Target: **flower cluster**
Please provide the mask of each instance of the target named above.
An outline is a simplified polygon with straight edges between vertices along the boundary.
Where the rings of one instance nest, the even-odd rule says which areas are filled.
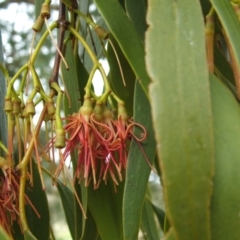
[[[5,165],[5,166],[1,168],[0,185],[0,224],[8,233],[11,237],[11,227],[14,221],[19,221],[19,172],[15,171],[12,170]]]
[[[0,224],[11,237],[12,237],[12,226],[14,222],[20,223],[19,197],[20,195],[20,171],[9,167],[7,162],[4,158],[0,157],[0,213]],[[25,195],[24,194],[24,199],[25,203],[29,204],[38,216],[39,216],[38,212],[37,211],[34,207],[29,198]]]
[[[146,138],[146,129],[141,125],[136,123],[128,117],[123,103],[118,103],[118,117],[114,118],[113,114],[109,108],[103,104],[95,104],[94,109],[90,98],[85,98],[84,102],[78,113],[76,113],[71,116],[66,117],[67,123],[64,128],[65,131],[68,135],[67,144],[63,154],[64,161],[76,149],[78,154],[77,167],[74,177],[80,180],[84,179],[85,183],[87,187],[92,179],[93,181],[94,188],[98,188],[101,180],[107,182],[108,178],[111,178],[115,185],[118,185],[118,181],[122,181],[122,171],[126,168],[130,141],[134,138],[134,139],[140,143]],[[141,128],[143,132],[140,138],[134,135],[133,130],[134,125]]]

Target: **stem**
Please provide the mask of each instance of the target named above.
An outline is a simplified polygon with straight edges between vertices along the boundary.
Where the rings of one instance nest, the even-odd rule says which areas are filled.
[[[30,61],[32,65],[34,63],[37,56],[45,40],[49,34],[49,32],[50,31],[46,30],[39,41],[33,53]],[[56,21],[52,23],[49,27],[49,28],[51,31],[56,28],[58,27],[58,22]]]
[[[58,22],[60,27],[60,28],[58,40],[57,49],[60,50],[56,52],[54,64],[53,71],[51,78],[49,81],[49,83],[55,82],[58,83],[58,79],[60,64],[61,58],[62,58],[64,62],[64,57],[60,55],[62,55],[63,49],[64,45],[63,46],[64,41],[64,37],[66,29],[66,20],[65,16],[66,14],[66,10],[65,5],[61,2],[60,1],[59,16]],[[68,68],[67,63],[65,61],[65,65],[68,70]]]
[[[104,83],[105,87],[105,91],[108,92],[111,90],[110,84],[109,83],[105,72],[101,64],[99,63],[97,58],[91,49],[83,38],[83,37],[79,35],[79,34],[73,27],[69,26],[68,27],[69,31],[80,41],[88,53],[90,57],[93,62],[94,66],[98,67],[97,68],[100,72],[103,78]]]
[[[62,123],[60,113],[61,100],[63,95],[63,92],[62,91],[56,82],[52,82],[51,84],[51,88],[55,90],[57,93],[57,98],[56,109],[55,118],[56,124],[56,128],[61,128],[62,130],[63,126],[62,128]]]
[[[49,32],[47,29],[44,34],[42,36],[37,45],[35,50],[32,55],[31,58],[28,63],[27,63],[21,67],[9,82],[9,85],[7,91],[7,96],[11,96],[11,90],[13,87],[13,85],[16,80],[21,73],[26,69],[28,69],[29,65],[32,65],[34,63],[37,56],[46,38],[49,34]],[[56,21],[49,26],[50,30],[52,30],[57,27],[58,27],[58,23]]]
[[[25,203],[24,199],[26,182],[27,178],[27,169],[29,161],[30,161],[32,152],[35,144],[33,143],[35,142],[34,139],[39,133],[41,126],[42,123],[44,119],[44,117],[47,111],[47,106],[45,105],[39,118],[37,125],[33,134],[34,136],[29,144],[29,146],[21,162],[22,163],[19,163],[17,167],[21,172],[20,181],[19,199],[19,203],[20,221],[24,232],[28,230],[30,230],[29,229],[26,217],[25,208]]]

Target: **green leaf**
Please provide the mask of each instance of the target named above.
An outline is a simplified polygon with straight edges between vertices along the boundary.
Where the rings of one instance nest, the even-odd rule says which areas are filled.
[[[127,0],[125,1],[126,9],[127,13],[135,28],[139,35],[142,40],[143,41],[144,41],[144,37],[146,29],[147,29],[146,16],[147,9],[147,5],[145,0]]]
[[[240,39],[240,25],[237,16],[234,11],[230,1],[222,0],[210,0],[216,12],[217,13],[223,27],[231,43],[238,65],[239,67],[240,65],[240,49],[239,45]]]
[[[58,190],[61,200],[62,204],[65,214],[68,225],[72,238],[75,239],[75,228],[76,228],[74,220],[74,214],[75,216],[74,207],[74,195],[72,191],[65,185],[59,180],[57,182],[57,186]]]
[[[144,203],[142,212],[141,223],[141,228],[144,235],[148,240],[156,240],[160,239],[160,229],[157,227],[155,219],[155,213],[151,205],[151,202],[148,197],[146,197]]]
[[[113,183],[109,181],[107,185],[101,184],[99,188],[95,190],[90,186],[88,190],[88,206],[94,220],[96,224],[97,229],[100,235],[101,239],[106,240],[123,240],[122,223],[122,199],[124,183],[120,183],[116,188],[117,192],[115,192],[114,188]]]
[[[24,236],[22,232],[19,224],[17,223],[19,222],[14,221],[12,227],[12,231],[13,239],[16,240],[24,240]]]
[[[125,102],[125,106],[129,115],[132,116],[133,114],[133,99],[134,93],[135,79],[135,75],[133,72],[121,50],[116,42],[114,38],[110,37],[115,50],[117,54],[117,58],[114,51],[111,45],[109,45],[108,50],[108,60],[110,68],[110,82],[112,90]],[[124,78],[125,79],[122,78],[121,71],[122,71]],[[126,86],[124,86],[124,82],[122,81],[126,81]],[[120,63],[120,67],[118,61],[118,59]],[[121,70],[120,72],[120,68],[121,66]]]
[[[239,104],[228,89],[212,74],[210,77],[212,99],[215,145],[215,159],[216,157],[215,165],[214,186],[211,204],[211,218],[212,240],[219,240],[228,239],[235,240],[240,239],[240,222],[239,218],[240,206],[240,196],[239,191],[240,177],[239,173],[240,163],[240,150],[239,146],[240,142],[240,111]]]
[[[148,85],[150,80],[146,71],[146,68],[144,60],[145,53],[144,50],[144,46],[139,35],[129,19],[120,4],[117,0],[95,0],[96,4],[107,24],[110,30],[114,37],[117,41],[125,56],[133,70],[138,79],[146,94],[148,94]]]
[[[86,86],[89,75],[78,54],[76,54],[75,57],[75,66],[76,64],[75,70],[77,74],[79,90],[80,94],[80,103],[83,103],[85,92],[84,87],[85,89],[85,85]],[[70,84],[73,86],[74,88],[74,84]]]
[[[24,232],[24,240],[37,240],[37,238],[35,238],[35,236],[30,232],[32,231],[26,230],[28,231]]]
[[[165,212],[154,204],[152,202],[152,206],[158,219],[158,220],[163,232],[168,231],[170,226],[168,220],[167,221]]]
[[[31,239],[34,237],[30,235],[34,235],[35,239],[47,240],[49,239],[50,231],[50,219],[47,199],[45,190],[42,190],[42,186],[40,177],[37,166],[35,162],[33,162],[32,167],[33,183],[33,187],[30,187],[30,186],[26,188],[26,194],[36,210],[40,216],[41,217],[38,217],[32,208],[28,203],[25,208],[26,212],[26,216],[30,231],[25,233],[24,234],[25,239]]]
[[[233,74],[232,69],[229,62],[226,59],[226,58],[220,51],[216,46],[214,49],[214,56],[216,68],[215,71],[217,75],[219,71],[232,85],[235,85],[234,75]]]
[[[80,107],[80,91],[78,81],[78,77],[74,53],[71,44],[71,42],[67,42],[69,43],[65,45],[65,57],[69,67],[68,71],[63,64],[61,66],[62,76],[64,84],[65,85],[67,90],[66,94],[68,94],[70,99],[70,104],[69,101],[66,97],[65,99],[65,114],[71,114],[74,112],[78,112],[78,111]]]
[[[101,240],[101,239],[97,230],[97,228],[93,218],[90,211],[87,212],[87,217],[85,231],[83,237],[82,236],[81,240]]]
[[[138,235],[142,209],[146,191],[149,176],[151,169],[147,162],[148,160],[151,165],[153,163],[156,152],[156,146],[153,129],[149,102],[143,90],[137,81],[135,86],[134,101],[134,121],[142,125],[146,128],[147,132],[147,138],[142,144],[142,151],[135,140],[133,140],[130,146],[127,169],[126,172],[126,179],[123,200],[123,219],[124,239],[136,239]],[[140,132],[138,128],[134,128],[134,133],[137,137]],[[144,151],[148,159],[146,160],[143,154],[143,150]]]
[[[210,229],[210,202],[212,191],[212,182],[214,163],[213,132],[211,106],[205,48],[204,27],[200,4],[198,0],[183,0],[179,1],[171,0],[150,0],[147,19],[149,26],[146,36],[146,59],[148,71],[153,81],[150,87],[149,94],[151,101],[153,120],[157,143],[157,149],[161,167],[165,198],[170,222],[177,239],[192,240],[210,240],[211,236]]]
[[[87,15],[88,15],[89,11],[89,0],[80,0],[78,5],[78,9],[83,13]],[[85,39],[86,39],[87,33],[87,24],[85,20],[86,19],[81,18],[80,21],[81,36]]]

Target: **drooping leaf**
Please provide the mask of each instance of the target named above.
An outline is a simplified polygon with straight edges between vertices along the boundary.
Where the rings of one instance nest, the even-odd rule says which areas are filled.
[[[101,239],[106,240],[123,240],[122,223],[122,199],[124,183],[120,183],[116,188],[117,192],[115,192],[112,182],[109,181],[107,185],[101,183],[100,187],[95,190],[90,186],[88,190],[88,206],[92,216],[96,224],[97,229],[100,235]]]
[[[240,222],[239,218],[240,206],[239,204],[240,200],[239,190],[240,178],[239,172],[240,162],[240,147],[239,149],[240,140],[239,136],[240,132],[240,111],[239,104],[229,90],[212,74],[210,77],[213,114],[215,149],[215,174],[213,179],[214,183],[213,193],[211,203],[211,222],[212,240],[219,240],[228,239],[235,240],[240,239]]]
[[[33,162],[32,167],[33,183],[33,187],[28,186],[26,189],[26,194],[29,199],[40,216],[39,218],[37,215],[29,204],[28,203],[25,207],[27,220],[30,230],[29,232],[24,233],[24,237],[28,239],[32,238],[31,234],[32,236],[33,234],[36,239],[48,240],[49,239],[50,231],[50,219],[47,199],[46,194],[46,193],[42,188],[41,180],[40,177],[36,163]]]
[[[72,238],[75,239],[75,228],[76,228],[74,220],[74,214],[75,216],[74,209],[74,196],[72,191],[65,185],[60,181],[58,179],[57,184],[58,191],[61,199],[67,222]]]
[[[75,60],[74,52],[70,41],[69,43],[65,45],[65,57],[69,67],[68,71],[62,63],[61,69],[63,82],[66,87],[65,102],[65,110],[66,114],[71,114],[78,111],[80,107],[80,94],[79,81],[77,72],[77,68]],[[70,98],[70,102],[67,101],[69,101],[68,97]]]
[[[147,132],[147,137],[145,141],[141,144],[142,150],[139,146],[136,141],[133,140],[130,146],[127,169],[126,174],[126,179],[123,200],[123,218],[124,238],[129,240],[137,238],[140,224],[142,208],[143,206],[149,176],[151,169],[147,162],[148,161],[150,165],[154,161],[156,150],[156,146],[152,124],[152,121],[150,109],[150,104],[148,99],[143,90],[137,81],[135,86],[134,101],[134,119],[137,123],[141,124],[146,128]],[[134,132],[137,136],[142,133],[138,128],[134,128]],[[146,159],[143,152],[145,152],[147,159]]]
[[[26,230],[24,233],[24,240],[37,240],[37,239],[32,233],[30,230]]]
[[[132,116],[133,114],[133,101],[134,93],[135,79],[135,75],[132,70],[130,66],[114,38],[110,37],[111,41],[114,46],[115,52],[113,49],[111,45],[109,45],[108,50],[108,60],[110,68],[110,82],[112,90],[125,102],[125,106],[129,115]],[[125,87],[124,85],[124,80],[126,85]],[[120,67],[118,61],[118,59],[120,63]],[[123,77],[122,78],[121,71],[123,75]],[[116,51],[117,57],[115,54]]]
[[[12,230],[12,235],[14,240],[24,240],[24,236],[22,231],[21,230],[20,225],[15,221],[14,223],[13,221]]]
[[[78,54],[76,54],[75,57],[75,61],[77,73],[78,79],[78,83],[80,95],[80,102],[83,103],[85,91],[84,89],[87,83],[88,77],[89,75]]]
[[[95,0],[96,5],[101,13],[107,24],[111,33],[117,41],[124,54],[146,94],[148,94],[148,85],[150,81],[146,69],[144,59],[145,54],[144,50],[144,46],[139,35],[129,19],[118,1],[119,0]]]
[[[226,59],[226,58],[220,51],[217,47],[215,47],[214,52],[215,53],[214,56],[216,68],[215,71],[217,75],[219,71],[226,79],[227,80],[233,85],[235,85],[234,77],[233,74],[232,69],[229,63]]]
[[[139,35],[142,40],[143,41],[144,41],[144,37],[146,29],[147,29],[146,16],[147,9],[147,5],[145,0],[127,0],[125,1],[126,9],[127,13],[135,28]]]
[[[89,7],[90,1],[88,0],[80,0],[78,5],[78,9],[82,12],[87,15],[89,11]],[[80,28],[81,36],[85,39],[86,39],[87,33],[87,24],[85,20],[86,19],[81,18],[80,21]],[[81,46],[79,50],[80,52],[81,57],[83,53],[84,52],[85,52],[84,48],[82,47],[81,49]]]
[[[211,239],[210,226],[210,213],[209,209],[212,190],[212,183],[214,160],[213,135],[211,106],[205,48],[204,27],[200,3],[196,0],[169,1],[161,0],[150,0],[147,19],[149,26],[146,36],[146,54],[147,68],[153,82],[150,86],[149,97],[150,95],[154,127],[156,136],[158,154],[161,167],[166,204],[170,222],[177,239],[192,240]]]
[[[161,226],[163,232],[168,231],[170,226],[168,220],[167,220],[165,212],[160,208],[154,204],[152,202],[152,206],[158,219],[159,223]]]
[[[97,229],[96,225],[90,211],[87,212],[87,217],[85,230],[84,234],[81,239],[82,240],[90,240],[88,239],[97,240],[101,240],[100,236]]]
[[[144,235],[146,239],[151,240],[159,240],[160,238],[160,230],[157,226],[155,219],[155,213],[153,208],[152,207],[151,202],[148,197],[146,197],[144,202],[141,219],[141,228]]]

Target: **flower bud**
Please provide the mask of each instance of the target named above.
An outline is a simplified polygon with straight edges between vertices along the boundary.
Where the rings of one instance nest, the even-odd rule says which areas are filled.
[[[4,108],[5,112],[12,112],[13,108],[13,104],[11,98],[10,97],[6,97],[5,99]]]
[[[49,19],[50,17],[50,5],[48,4],[43,4],[41,10],[41,17],[44,19],[45,18]]]
[[[96,104],[93,110],[94,115],[94,119],[98,121],[99,122],[101,122],[103,117],[103,109],[102,104]]]
[[[40,14],[32,27],[32,29],[36,32],[40,32],[41,31],[44,24],[44,20]]]
[[[95,28],[94,29],[99,38],[105,40],[108,38],[109,34],[109,33],[99,26],[98,26]]]
[[[49,115],[54,115],[56,110],[55,106],[54,105],[53,100],[52,102],[48,102],[46,103],[47,105],[47,111]]]
[[[64,148],[65,146],[65,133],[64,129],[56,129],[55,131],[56,135],[55,144],[54,144],[56,148]]]
[[[89,122],[90,116],[91,116],[93,112],[91,99],[86,97],[85,95],[83,105],[81,106],[79,111],[80,113],[84,118],[87,122]]]
[[[27,116],[30,115],[35,115],[35,108],[34,104],[32,100],[27,100],[26,104],[25,109],[24,109]]]
[[[21,100],[19,99],[15,99],[13,102],[13,113],[16,114],[17,114],[21,113],[22,109],[21,108]]]

